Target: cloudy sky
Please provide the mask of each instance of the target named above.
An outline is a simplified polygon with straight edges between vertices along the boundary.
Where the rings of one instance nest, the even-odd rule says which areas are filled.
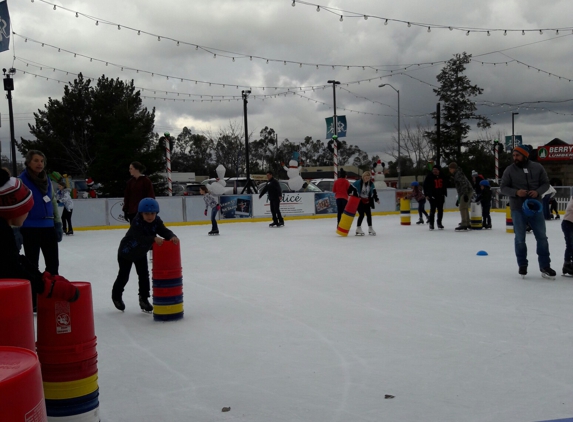
[[[16,138],[31,138],[27,124],[33,121],[33,112],[43,108],[49,97],[61,100],[64,84],[80,73],[89,78],[104,76],[134,81],[144,97],[144,106],[156,109],[156,132],[178,134],[186,126],[196,133],[215,132],[232,124],[244,125],[241,91],[251,89],[248,106],[248,130],[256,136],[265,125],[276,130],[280,140],[299,142],[306,136],[325,140],[325,118],[333,115],[333,89],[328,79],[342,82],[336,91],[337,115],[347,115],[348,127],[347,141],[374,155],[391,152],[397,132],[397,93],[390,87],[379,88],[379,84],[390,84],[400,92],[401,128],[434,125],[429,115],[436,108],[436,75],[454,54],[465,52],[474,56],[465,74],[485,91],[479,98],[479,111],[495,122],[486,137],[511,135],[512,111],[515,115],[515,133],[523,136],[525,144],[541,145],[556,137],[573,144],[573,1],[555,0],[547,3],[536,0],[444,0],[437,2],[421,0],[386,1],[348,0],[309,2],[286,0],[219,0],[201,1],[97,0],[13,0],[8,2],[13,32],[9,51],[0,53],[2,68],[16,68],[13,102]],[[2,154],[9,154],[8,102],[0,100]],[[472,133],[473,138],[486,135],[477,131]]]

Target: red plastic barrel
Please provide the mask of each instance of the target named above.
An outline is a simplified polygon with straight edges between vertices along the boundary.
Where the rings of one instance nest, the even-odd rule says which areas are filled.
[[[152,274],[154,279],[170,279],[182,277],[182,272],[180,250],[180,244],[175,245],[172,241],[164,241],[162,245],[160,246],[155,243],[153,245],[153,267]]]
[[[33,315],[31,292],[31,286],[29,280],[9,279],[0,279],[0,346],[11,346],[22,347],[35,352],[35,339]]]
[[[72,282],[80,290],[80,296],[78,300],[72,303],[44,298],[39,295],[37,305],[37,349],[49,347],[53,347],[74,346],[90,342],[95,339],[95,330],[93,316],[93,310],[91,284],[87,282]]]
[[[0,417],[2,421],[25,421],[48,422],[39,362],[35,353],[27,349],[7,346],[0,346]]]

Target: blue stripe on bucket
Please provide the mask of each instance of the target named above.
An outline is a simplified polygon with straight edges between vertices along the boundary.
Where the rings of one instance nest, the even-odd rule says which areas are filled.
[[[184,315],[184,311],[179,313],[173,314],[161,315],[153,314],[153,317],[155,321],[172,321],[182,319]]]
[[[70,400],[46,400],[46,404],[47,416],[54,417],[60,417],[80,415],[91,411],[99,407],[99,401],[98,396],[96,396],[90,400],[84,402],[78,403],[72,405],[52,404],[55,402],[67,402]],[[90,396],[94,394],[92,394],[78,398],[75,400]]]
[[[178,296],[157,297],[153,296],[153,304],[156,305],[173,305],[181,303],[183,303],[183,295],[176,295]]]
[[[153,279],[152,282],[153,287],[162,288],[171,287],[175,287],[179,286],[183,284],[183,279],[184,278],[180,277],[178,278],[161,280],[157,279]]]
[[[99,388],[94,391],[94,392],[87,395],[73,398],[65,399],[46,399],[46,406],[56,407],[59,406],[71,406],[93,400],[99,396]]]

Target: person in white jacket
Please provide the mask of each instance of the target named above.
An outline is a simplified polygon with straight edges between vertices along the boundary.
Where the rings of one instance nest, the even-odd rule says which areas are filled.
[[[56,196],[58,205],[64,207],[61,215],[63,232],[67,235],[73,235],[73,229],[71,220],[73,209],[74,204],[70,194],[70,190],[66,187],[64,179],[58,182],[58,190]]]
[[[219,203],[218,197],[209,192],[209,188],[205,185],[201,185],[200,189],[200,193],[204,196],[204,199],[206,206],[204,213],[205,216],[207,216],[208,208],[211,207],[211,216],[212,230],[207,234],[212,235],[219,235],[218,225],[216,220],[216,216],[221,207]]]

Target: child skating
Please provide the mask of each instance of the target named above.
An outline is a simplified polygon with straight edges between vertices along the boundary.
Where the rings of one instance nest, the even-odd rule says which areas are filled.
[[[426,217],[426,221],[429,222],[429,216],[425,209],[426,198],[422,190],[419,185],[419,181],[413,181],[411,184],[412,188],[412,192],[405,197],[408,199],[415,199],[418,203],[418,209],[419,219],[416,224],[424,224],[424,216]]]
[[[358,180],[349,186],[348,194],[356,196],[360,198],[360,202],[357,209],[359,216],[357,221],[356,236],[363,236],[364,234],[361,227],[362,222],[365,216],[369,227],[368,231],[369,235],[377,235],[372,225],[372,221],[371,208],[374,209],[374,202],[380,203],[377,194],[377,192],[371,179],[371,171],[365,171],[362,175],[361,179]]]
[[[152,247],[154,242],[159,245],[163,244],[164,240],[169,240],[176,244],[180,242],[173,232],[166,228],[163,222],[159,217],[159,204],[154,198],[144,198],[139,202],[138,212],[131,223],[130,227],[125,236],[121,241],[118,252],[119,271],[112,290],[112,300],[116,308],[121,311],[126,310],[122,297],[124,289],[128,281],[132,264],[135,266],[139,281],[139,303],[143,312],[153,312],[153,306],[149,303],[150,289],[150,283],[147,259],[147,253]]]
[[[484,229],[491,229],[492,227],[490,211],[491,207],[491,201],[492,197],[491,188],[488,180],[481,180],[479,184],[481,192],[476,199],[476,203],[481,203],[482,211],[482,223]]]
[[[73,235],[73,229],[71,219],[73,211],[73,201],[70,194],[70,190],[66,187],[64,179],[63,180],[58,181],[58,190],[56,196],[58,204],[63,207],[63,212],[62,210],[61,216],[63,232],[66,235]]]
[[[204,213],[205,216],[207,216],[208,208],[211,207],[211,218],[212,228],[208,235],[219,235],[218,225],[216,220],[216,216],[221,207],[218,200],[218,197],[209,192],[208,188],[205,184],[200,187],[200,194],[203,195],[206,207]]]

